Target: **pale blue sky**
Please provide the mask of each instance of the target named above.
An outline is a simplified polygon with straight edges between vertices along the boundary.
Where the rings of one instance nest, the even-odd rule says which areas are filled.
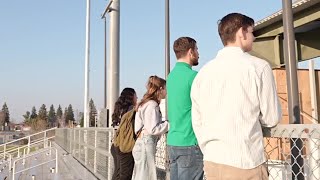
[[[76,109],[82,111],[83,107],[84,84],[85,20],[86,0],[33,0],[29,1],[11,0],[1,0],[0,5],[0,77],[2,77],[0,91],[0,105],[7,102],[12,118],[20,122],[24,113],[31,110],[32,106],[36,106],[37,110],[42,104],[46,104],[48,109],[52,103],[56,109],[59,103],[63,108],[70,104]],[[121,0],[121,47],[120,54],[121,64],[120,89],[128,86],[136,89],[140,98],[144,92],[147,77],[154,74],[164,77],[164,0]],[[205,63],[214,57],[218,49],[222,47],[217,31],[217,21],[226,14],[232,12],[240,12],[252,17],[257,21],[281,8],[281,0],[274,1],[250,0],[242,1],[226,0],[222,1],[206,0],[197,1],[191,0],[172,0],[170,5],[171,17],[171,47],[174,40],[181,36],[191,36],[197,40],[200,54],[200,63],[196,70],[200,69]],[[104,36],[104,24],[100,16],[108,2],[103,0],[91,0],[91,18],[90,95],[94,100],[97,107],[101,108],[103,104]],[[171,49],[171,67],[175,66],[175,57]]]

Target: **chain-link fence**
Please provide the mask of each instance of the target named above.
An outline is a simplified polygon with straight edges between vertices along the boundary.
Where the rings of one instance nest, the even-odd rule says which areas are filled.
[[[97,177],[100,179],[111,179],[113,172],[114,166],[112,158],[110,151],[111,145],[111,141],[115,131],[111,128],[73,128],[75,129],[67,128],[60,128],[56,129],[56,133],[55,142],[69,153],[93,173]],[[159,179],[166,179],[166,143],[165,136],[160,138],[157,147],[156,159],[157,173]]]
[[[320,169],[319,165],[320,161],[319,157],[320,147],[319,149],[320,141],[320,128],[319,124],[292,124],[288,125],[280,125],[270,130],[265,130],[264,134],[265,140],[265,151],[268,162],[267,162],[269,173],[269,180],[285,180],[289,179],[298,180],[304,179],[309,180],[320,180]]]
[[[112,157],[110,152],[111,142],[112,137],[113,139],[114,130],[109,128],[76,128],[72,129],[68,128],[60,128],[56,130],[56,143],[62,147],[89,170],[97,177],[100,179],[108,179],[112,176],[113,170],[113,164]]]
[[[302,179],[309,180],[320,180],[320,125],[316,124],[302,125],[280,125],[271,129],[264,129],[265,152],[268,160],[267,162],[270,180],[285,180],[290,179],[298,180]],[[113,163],[111,153],[110,155],[111,139],[113,138],[114,130],[110,128],[76,128],[74,129],[56,129],[55,141],[68,152],[72,154],[77,160],[85,166],[100,179],[111,179],[113,172]],[[156,161],[157,171],[159,180],[169,179],[167,178],[168,168],[166,149],[166,137],[162,136],[158,142],[157,146]]]

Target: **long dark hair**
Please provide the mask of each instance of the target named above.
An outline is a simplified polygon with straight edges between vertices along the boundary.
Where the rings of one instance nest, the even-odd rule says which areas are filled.
[[[127,88],[129,87],[125,88],[124,88],[121,93],[120,96],[116,102],[114,107],[114,111],[112,115],[112,125],[113,127],[117,125],[119,125],[122,115],[129,111],[130,109],[134,108],[136,101],[135,103],[134,97],[136,94],[135,90],[132,88]]]
[[[164,88],[165,88],[166,82],[167,81],[157,76],[150,76],[148,80],[147,87],[147,91],[144,95],[142,99],[138,105],[137,107],[141,106],[150,100],[154,100],[155,101],[159,104],[160,103],[161,95],[161,89]]]

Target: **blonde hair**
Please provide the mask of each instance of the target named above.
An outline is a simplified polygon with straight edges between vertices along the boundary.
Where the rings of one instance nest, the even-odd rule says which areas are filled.
[[[150,100],[154,100],[155,101],[159,104],[160,103],[161,95],[161,91],[164,87],[165,89],[166,82],[167,81],[159,77],[154,75],[155,76],[150,76],[148,80],[146,88],[147,88],[147,92],[144,95],[142,99],[138,105],[137,107],[139,107],[141,106]]]

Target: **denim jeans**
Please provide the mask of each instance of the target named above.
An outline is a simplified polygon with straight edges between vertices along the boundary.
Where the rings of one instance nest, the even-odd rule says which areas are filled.
[[[170,171],[170,180],[202,180],[203,178],[204,173],[203,168],[204,164],[203,163],[203,155],[198,145],[193,145],[195,146],[168,146],[169,155]]]
[[[148,135],[137,139],[133,148],[132,152],[134,159],[134,170],[132,178],[132,180],[157,180],[156,168],[155,163],[155,158],[156,148],[157,138],[153,136]]]

